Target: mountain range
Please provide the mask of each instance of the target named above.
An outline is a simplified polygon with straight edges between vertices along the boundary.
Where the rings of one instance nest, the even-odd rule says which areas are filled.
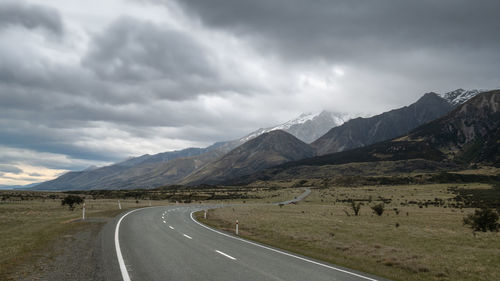
[[[220,183],[228,179],[248,175],[269,167],[287,162],[364,146],[403,135],[417,127],[444,115],[481,91],[465,91],[460,89],[443,95],[432,93],[426,94],[416,102],[408,106],[368,118],[358,118],[347,121],[349,115],[324,111],[318,114],[304,114],[295,119],[276,126],[257,130],[239,139],[217,143],[205,148],[190,148],[182,150],[142,156],[133,158],[108,166],[67,173],[54,180],[38,184],[35,189],[54,190],[81,189],[119,189],[152,188],[168,184],[177,184]],[[311,145],[306,144],[312,141]]]
[[[442,116],[480,92],[479,90],[467,91],[461,89],[441,95],[432,92],[426,94],[414,103],[408,106],[393,110],[368,118],[358,118],[350,120],[339,126],[333,128],[324,135],[311,144],[316,150],[318,155],[322,155],[351,149],[366,146],[371,144],[403,135],[420,125],[436,119]]]
[[[319,170],[312,167],[327,167],[331,172],[337,169],[345,169],[345,164],[356,163],[370,163],[393,162],[395,167],[401,171],[405,171],[405,166],[419,165],[419,168],[426,168],[437,169],[442,164],[447,165],[451,163],[466,164],[480,163],[500,167],[500,89],[480,94],[460,105],[448,114],[442,117],[418,127],[407,134],[393,139],[350,150],[288,162],[279,166],[264,170],[239,180],[235,178],[227,180],[231,182],[246,183],[258,180],[263,180],[289,178],[306,178],[311,177],[311,170]],[[412,172],[411,168],[405,172]],[[404,161],[402,166],[400,161]]]

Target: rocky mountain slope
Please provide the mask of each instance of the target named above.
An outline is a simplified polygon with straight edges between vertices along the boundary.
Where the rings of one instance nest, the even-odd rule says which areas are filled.
[[[473,97],[482,92],[485,92],[485,90],[470,90],[458,89],[447,93],[441,94],[439,95],[446,100],[451,104],[455,106],[462,104]]]
[[[398,162],[400,166],[405,161],[419,159],[425,160],[427,166],[437,166],[431,163],[446,163],[466,164],[477,163],[500,166],[500,89],[479,94],[441,118],[420,126],[406,135],[397,138],[350,150],[304,159],[283,164],[260,172],[247,177],[241,181],[248,182],[264,179],[279,178],[299,178],[303,176],[307,177],[313,166],[325,166],[330,165],[330,170],[334,171],[336,166],[351,163],[384,162],[391,161]]]
[[[233,150],[216,161],[207,165],[203,168],[197,171],[182,181],[183,184],[214,184],[223,182],[229,179],[250,174],[263,169],[290,161],[292,161],[314,156],[314,151],[310,146],[296,138],[290,134],[280,130],[274,130],[263,134],[247,142]]]
[[[320,138],[315,141],[311,144],[316,150],[318,155],[322,155],[351,149],[365,146],[406,134],[413,129],[421,125],[438,118],[451,111],[455,106],[460,104],[480,91],[465,91],[460,89],[440,96],[435,93],[427,93],[413,104],[368,118],[357,118],[349,121],[340,126],[333,128]]]

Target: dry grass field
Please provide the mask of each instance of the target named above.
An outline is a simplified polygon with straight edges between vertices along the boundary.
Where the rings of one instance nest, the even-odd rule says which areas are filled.
[[[128,209],[149,206],[149,201],[141,201],[137,204],[135,200],[121,200],[122,210],[118,209],[117,199],[109,199],[87,200],[86,206],[87,222],[81,222],[82,210],[81,205],[75,207],[75,211],[70,211],[67,206],[61,206],[61,198],[66,195],[58,193],[22,192],[2,191],[0,195],[1,199],[0,204],[0,256],[0,280],[8,280],[18,266],[34,262],[38,256],[51,250],[51,244],[55,243],[64,236],[80,230],[88,224],[97,223],[102,219],[113,217]],[[168,202],[152,201],[153,205],[165,204]]]
[[[500,280],[500,236],[498,232],[478,233],[463,225],[463,216],[473,212],[474,208],[463,208],[461,200],[456,200],[454,190],[491,190],[492,186],[485,184],[435,184],[427,185],[340,187],[315,189],[308,198],[296,205],[276,206],[242,206],[209,210],[207,221],[198,216],[199,220],[212,226],[233,232],[235,219],[239,219],[240,235],[247,238],[312,257],[396,280]],[[385,212],[380,216],[375,215],[369,207],[385,201]],[[355,216],[348,200],[362,203],[359,216]]]
[[[13,279],[11,274],[25,270],[26,265],[33,265],[39,257],[50,255],[54,245],[64,237],[68,237],[80,231],[93,227],[98,230],[105,221],[128,209],[146,207],[150,205],[155,206],[173,204],[177,201],[184,202],[217,204],[224,203],[266,203],[286,200],[300,194],[302,190],[294,189],[253,189],[238,189],[206,190],[157,191],[151,190],[144,194],[140,191],[136,193],[129,191],[113,191],[109,193],[85,194],[79,195],[85,197],[87,221],[81,221],[82,211],[82,205],[76,205],[75,210],[71,211],[67,206],[61,206],[61,199],[69,194],[54,192],[6,191],[0,191],[0,280],[6,280]],[[169,196],[169,200],[148,200],[152,197],[158,199]],[[118,209],[118,203],[116,198],[120,198],[122,209]],[[211,197],[215,200],[206,200]],[[32,266],[27,266],[32,270]]]

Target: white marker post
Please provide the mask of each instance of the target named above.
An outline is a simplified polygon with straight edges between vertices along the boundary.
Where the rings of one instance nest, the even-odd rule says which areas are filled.
[[[120,210],[122,209],[121,204],[119,199],[118,201],[118,206]]]
[[[83,203],[82,216],[82,220],[85,220],[85,202]]]
[[[207,210],[204,210],[204,219],[208,218],[207,217]]]
[[[238,229],[239,227],[239,222],[240,221],[236,220],[236,231],[235,232],[237,236],[239,232],[238,230],[240,229]]]

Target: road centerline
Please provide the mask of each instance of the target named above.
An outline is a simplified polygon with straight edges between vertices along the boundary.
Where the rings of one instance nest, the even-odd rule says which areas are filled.
[[[224,256],[232,260],[236,260],[237,259],[225,253],[218,250],[215,250],[215,252],[219,253],[219,254]]]
[[[340,272],[341,272],[367,280],[374,281],[378,281],[378,280],[359,274],[343,269],[328,265],[312,260],[292,254],[282,251],[266,246],[247,240],[238,237],[232,236],[214,229],[203,224],[194,219],[193,214],[197,211],[191,211],[190,216],[191,220],[200,226],[204,228],[224,236],[233,239],[249,244],[271,251],[278,253],[304,261],[309,263],[314,264]]]
[[[183,235],[183,236],[189,239],[191,239],[193,238],[188,235],[184,234]]]

